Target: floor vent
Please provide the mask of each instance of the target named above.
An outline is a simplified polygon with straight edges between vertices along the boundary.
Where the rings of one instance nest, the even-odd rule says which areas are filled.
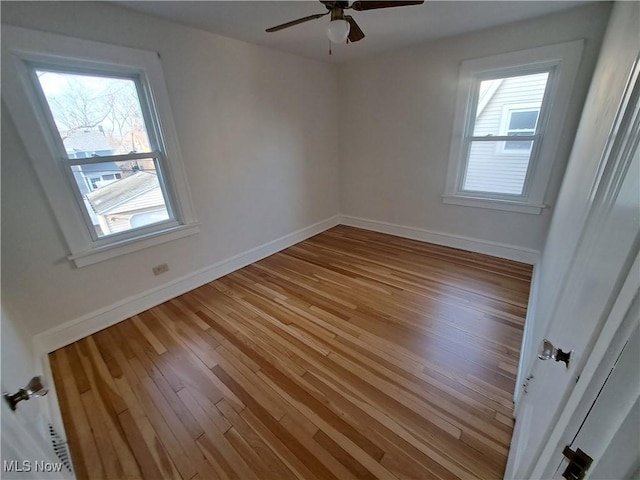
[[[73,469],[67,443],[62,438],[51,424],[48,424],[49,435],[51,440],[54,452],[69,472],[73,474]]]

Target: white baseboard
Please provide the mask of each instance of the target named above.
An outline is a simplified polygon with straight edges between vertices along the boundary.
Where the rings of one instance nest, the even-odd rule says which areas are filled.
[[[38,334],[33,337],[35,350],[40,354],[45,354],[67,345],[151,308],[241,268],[280,251],[339,224],[340,216],[337,215],[324,220],[202,269],[145,292],[126,298],[107,307],[95,311]]]
[[[340,215],[340,223],[346,225],[421,241],[498,257],[533,265],[537,262],[539,255],[538,251],[510,245],[467,237],[431,231],[415,227],[405,226],[347,215]]]

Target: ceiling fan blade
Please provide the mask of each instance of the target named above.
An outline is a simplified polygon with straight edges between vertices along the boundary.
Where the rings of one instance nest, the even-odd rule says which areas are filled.
[[[352,16],[346,15],[343,17],[348,21],[350,25],[350,29],[348,37],[349,42],[356,42],[364,38],[365,35]]]
[[[273,32],[281,30],[287,28],[309,21],[320,18],[326,15],[331,12],[324,13],[312,15],[295,20],[273,27],[266,29],[266,32]]]
[[[377,1],[355,1],[349,8],[359,11],[387,8],[405,6],[419,5],[424,3],[424,0],[409,0],[387,1]]]

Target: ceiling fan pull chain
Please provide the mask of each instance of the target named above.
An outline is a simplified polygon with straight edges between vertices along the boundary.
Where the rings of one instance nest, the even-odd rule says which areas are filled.
[[[332,45],[330,39],[329,42],[329,55],[332,55]]]

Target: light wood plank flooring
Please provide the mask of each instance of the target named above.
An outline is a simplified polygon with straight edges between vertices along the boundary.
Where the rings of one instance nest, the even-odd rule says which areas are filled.
[[[502,478],[512,430],[512,397],[531,274],[527,265],[347,227],[339,226],[50,354],[54,378],[78,478],[271,479],[361,479]]]

